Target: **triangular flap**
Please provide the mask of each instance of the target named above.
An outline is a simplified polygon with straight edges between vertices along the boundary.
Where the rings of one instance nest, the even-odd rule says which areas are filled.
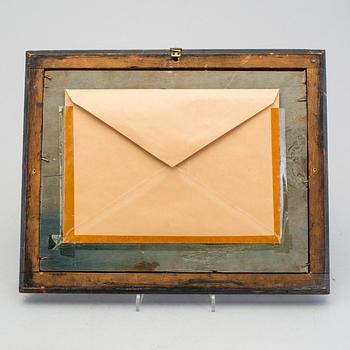
[[[65,101],[71,101],[95,116],[171,167],[175,166],[201,149],[266,108],[273,104],[278,97],[279,90],[275,89],[68,89]]]

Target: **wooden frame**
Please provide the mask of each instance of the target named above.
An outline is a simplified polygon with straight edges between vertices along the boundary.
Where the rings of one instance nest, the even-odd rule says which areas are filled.
[[[179,60],[174,60],[167,51],[45,51],[27,52],[23,161],[22,218],[20,285],[20,292],[48,292],[65,293],[69,292],[122,293],[307,293],[329,294],[328,223],[326,115],[325,52],[321,50],[209,50],[185,51]],[[204,70],[226,69],[253,70],[305,70],[307,78],[308,131],[309,255],[309,267],[307,273],[167,273],[149,272],[145,273],[109,272],[48,272],[40,271],[39,260],[40,179],[41,146],[44,79],[45,69],[97,69],[101,70],[122,69],[145,69],[156,70],[161,69]]]

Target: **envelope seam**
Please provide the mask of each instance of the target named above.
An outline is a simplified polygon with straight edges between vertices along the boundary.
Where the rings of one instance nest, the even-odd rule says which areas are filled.
[[[88,220],[83,221],[75,226],[75,230],[83,225],[85,225],[94,220],[99,216],[103,215],[106,212],[113,207],[114,204],[122,198],[136,191],[142,186],[161,174],[161,173],[166,171],[167,169],[163,168],[146,178],[136,184],[130,189],[126,191],[121,194],[116,198],[111,201],[102,208],[94,213],[91,218],[87,219]]]
[[[176,170],[182,173],[185,177],[193,182],[197,185],[211,194],[225,205],[229,207],[230,209],[240,213],[242,214],[251,220],[257,225],[264,229],[264,230],[271,231],[271,229],[266,226],[262,223],[255,219],[255,218],[245,211],[238,207],[227,203],[227,200],[220,197],[220,194],[213,190],[208,188],[197,180],[198,179],[195,179],[187,173],[182,170],[178,168],[176,168]]]

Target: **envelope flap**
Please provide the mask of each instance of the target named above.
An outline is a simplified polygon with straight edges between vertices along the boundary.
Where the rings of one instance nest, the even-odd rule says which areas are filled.
[[[278,89],[70,89],[66,91],[69,97],[66,101],[69,105],[69,98],[76,105],[84,109],[171,167],[175,166],[223,135],[274,103],[278,95]]]

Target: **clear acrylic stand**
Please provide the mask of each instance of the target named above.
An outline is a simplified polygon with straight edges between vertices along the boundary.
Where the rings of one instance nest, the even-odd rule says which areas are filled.
[[[135,304],[136,312],[140,312],[141,308],[141,306],[144,296],[144,294],[136,294]],[[216,310],[216,298],[215,294],[209,294],[209,297],[211,306],[210,310],[211,312],[215,312]]]
[[[136,306],[136,312],[140,312],[140,307],[144,297],[144,294],[138,294],[137,293],[135,302]]]
[[[210,301],[211,305],[211,312],[215,312],[216,303],[216,299],[215,294],[209,294]]]

